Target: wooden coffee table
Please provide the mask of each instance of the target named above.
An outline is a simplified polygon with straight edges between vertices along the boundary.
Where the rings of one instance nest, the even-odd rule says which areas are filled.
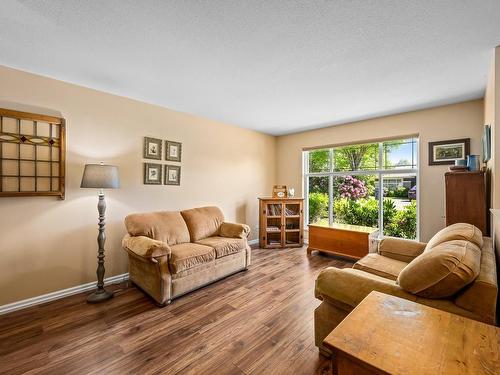
[[[333,362],[334,373],[338,375],[353,374],[361,375],[368,374],[417,374],[421,375],[458,374],[500,374],[500,329],[496,327],[396,297],[377,292],[371,292],[326,338],[323,343],[334,353]]]

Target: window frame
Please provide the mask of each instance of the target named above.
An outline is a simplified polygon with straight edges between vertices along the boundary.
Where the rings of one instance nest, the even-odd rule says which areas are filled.
[[[406,175],[410,174],[415,176],[416,180],[417,221],[416,236],[415,240],[419,241],[420,237],[420,158],[419,135],[386,139],[380,141],[366,142],[361,142],[346,144],[312,148],[303,150],[303,174],[304,208],[304,224],[307,228],[309,224],[309,177],[328,177],[329,181],[328,185],[329,203],[328,211],[329,221],[329,225],[333,225],[333,178],[337,177],[361,175],[373,175],[378,177],[377,185],[379,192],[383,192],[383,183],[384,175]],[[378,168],[373,170],[338,171],[334,171],[334,149],[350,146],[354,146],[373,143],[378,145]],[[383,169],[383,163],[384,142],[403,140],[414,139],[416,151],[416,168],[397,168]],[[329,172],[309,172],[309,152],[318,150],[329,150]],[[378,200],[379,211],[378,222],[379,230],[378,237],[383,239],[383,199]]]

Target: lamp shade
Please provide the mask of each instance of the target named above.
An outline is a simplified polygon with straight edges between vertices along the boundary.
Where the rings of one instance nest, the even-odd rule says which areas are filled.
[[[85,167],[81,183],[81,188],[113,189],[120,187],[119,174],[118,168],[117,166],[98,164],[86,164]]]

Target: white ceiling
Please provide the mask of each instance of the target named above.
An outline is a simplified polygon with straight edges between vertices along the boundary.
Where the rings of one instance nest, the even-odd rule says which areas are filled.
[[[112,0],[89,1],[75,0],[2,0],[0,10],[0,64],[20,69],[275,135],[283,134],[361,119],[483,97],[493,47],[500,43],[500,0],[348,0],[344,1],[326,0],[212,0],[208,1]]]

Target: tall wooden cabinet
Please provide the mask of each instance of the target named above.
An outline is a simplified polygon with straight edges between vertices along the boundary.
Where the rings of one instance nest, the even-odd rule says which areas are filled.
[[[303,246],[303,227],[304,223],[303,210],[303,198],[259,198],[259,217],[259,240],[261,248],[274,248],[297,247]]]
[[[474,172],[470,171],[462,172],[449,172],[445,173],[445,187],[446,195],[445,199],[446,209],[446,226],[460,222],[471,223],[480,229],[484,235],[488,235],[487,220],[486,197],[486,188],[485,173],[481,171]]]

